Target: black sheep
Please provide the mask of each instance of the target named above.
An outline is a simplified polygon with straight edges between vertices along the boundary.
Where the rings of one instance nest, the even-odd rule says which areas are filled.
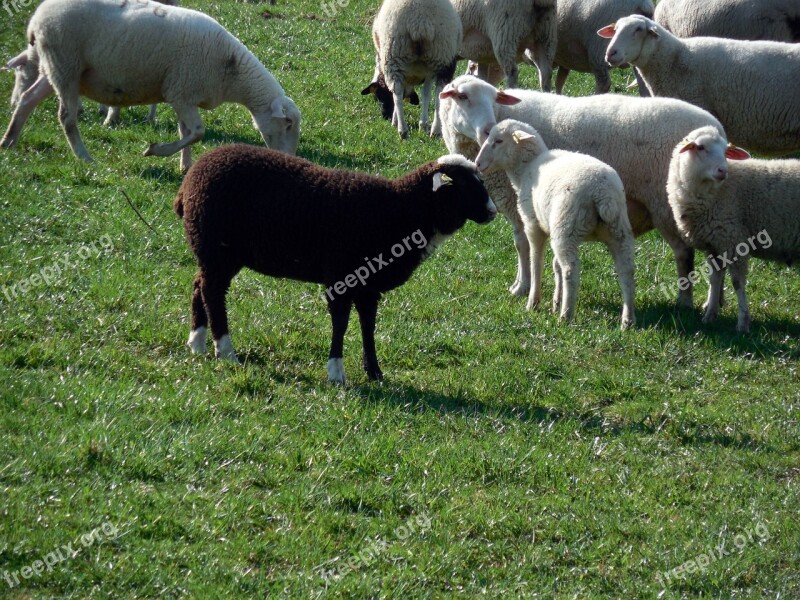
[[[176,197],[175,210],[184,221],[187,238],[199,265],[192,296],[192,330],[188,344],[196,354],[205,352],[207,322],[211,329],[217,356],[236,360],[228,332],[225,297],[233,277],[244,267],[268,275],[324,284],[333,330],[328,370],[329,380],[344,383],[342,360],[343,341],[353,303],[360,317],[364,351],[363,366],[370,379],[383,378],[375,352],[374,333],[378,302],[382,293],[402,285],[443,240],[459,230],[468,219],[480,223],[490,222],[497,213],[472,163],[460,156],[445,156],[395,180],[368,174],[324,168],[303,159],[269,149],[245,145],[230,145],[207,152],[188,172]]]

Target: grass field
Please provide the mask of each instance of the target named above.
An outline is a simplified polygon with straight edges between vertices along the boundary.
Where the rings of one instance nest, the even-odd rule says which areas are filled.
[[[171,205],[181,179],[177,158],[142,158],[148,143],[175,138],[175,117],[162,105],[156,129],[144,123],[146,107],[123,110],[123,124],[107,130],[89,102],[79,127],[96,164],[80,164],[70,153],[51,98],[35,112],[18,146],[0,155],[0,597],[289,597],[800,598],[800,381],[800,277],[788,268],[754,261],[749,288],[753,334],[735,335],[735,306],[726,305],[717,325],[701,325],[699,307],[707,287],[697,286],[695,311],[673,310],[675,266],[667,245],[653,232],[637,241],[637,329],[619,332],[621,298],[609,255],[602,246],[584,246],[577,320],[564,327],[548,311],[530,312],[506,291],[516,272],[509,224],[500,219],[485,228],[469,224],[380,305],[377,343],[386,382],[369,383],[360,368],[360,335],[353,323],[345,345],[346,388],[328,386],[325,373],[330,327],[320,287],[241,273],[228,296],[232,333],[243,367],[191,356],[187,349],[190,286],[196,268]],[[371,99],[359,95],[374,69],[369,27],[378,3],[352,0],[330,17],[316,2],[278,0],[277,4],[185,1],[228,26],[268,66],[301,108],[304,120],[299,155],[324,164],[396,176],[445,152],[444,145],[415,131],[402,142]],[[204,115],[208,135],[194,156],[226,142],[262,143],[243,107],[227,105]],[[0,57],[12,57],[24,47],[24,29],[33,7],[0,11]],[[568,94],[588,94],[594,87],[590,75],[572,74]],[[9,98],[14,77],[1,74],[0,99]],[[156,232],[150,231],[124,200],[123,190]],[[534,70],[523,66],[521,85],[534,86]],[[624,90],[626,71],[614,76],[616,92]],[[553,290],[548,267],[544,294]]]

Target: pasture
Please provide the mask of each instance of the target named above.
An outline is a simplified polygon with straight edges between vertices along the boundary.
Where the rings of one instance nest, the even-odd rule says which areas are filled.
[[[548,310],[526,313],[523,300],[507,293],[517,267],[510,227],[501,217],[483,228],[470,222],[422,266],[407,285],[386,295],[378,312],[377,345],[386,381],[371,384],[361,370],[360,334],[354,314],[345,344],[346,387],[326,383],[330,324],[321,287],[241,272],[228,295],[231,335],[243,366],[190,355],[186,346],[195,264],[171,205],[181,180],[178,158],[141,157],[148,144],[176,138],[175,113],[162,104],[155,129],[143,121],[148,108],[123,109],[121,126],[106,129],[88,100],[79,127],[95,164],[75,160],[57,120],[57,103],[51,98],[35,110],[16,148],[0,151],[0,596],[5,598],[98,597],[506,597],[581,598],[800,597],[800,279],[796,270],[753,260],[748,288],[753,322],[751,335],[735,335],[736,303],[727,281],[727,303],[713,327],[699,322],[707,284],[697,285],[694,311],[673,309],[677,274],[670,249],[654,231],[636,241],[637,327],[619,331],[621,297],[610,256],[602,245],[584,245],[576,321],[563,327]],[[188,0],[183,5],[205,11],[242,40],[277,78],[304,114],[298,154],[321,164],[395,176],[446,153],[444,144],[415,130],[403,142],[372,100],[358,94],[371,78],[375,58],[369,32],[377,1],[247,3]],[[244,107],[227,105],[203,114],[207,132],[194,157],[227,142],[263,143]],[[33,9],[7,2],[0,11],[0,58],[15,56],[25,45],[24,28]],[[0,127],[7,127],[13,75],[0,72]],[[583,96],[595,88],[591,75],[572,73],[566,93]],[[613,92],[624,93],[630,71],[614,71]],[[535,87],[535,69],[521,65],[521,87]],[[546,260],[545,295],[552,294],[552,270]],[[411,106],[406,115],[415,125],[420,111]],[[153,232],[127,203],[125,192]]]

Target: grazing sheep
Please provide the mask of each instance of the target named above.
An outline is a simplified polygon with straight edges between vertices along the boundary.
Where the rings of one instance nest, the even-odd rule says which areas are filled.
[[[574,315],[579,283],[579,246],[582,241],[601,241],[610,249],[623,295],[622,330],[635,324],[634,237],[627,214],[623,184],[616,172],[608,165],[588,155],[560,150],[548,150],[544,141],[534,128],[519,121],[508,119],[494,126],[478,155],[475,166],[483,173],[499,168],[504,169],[520,201],[518,206],[532,251],[531,268],[533,283],[526,309],[538,307],[541,300],[541,282],[545,241],[549,236],[554,256],[553,265],[555,280],[552,308],[554,313],[560,311],[561,321],[571,321]]]
[[[672,145],[681,139],[686,131],[705,125],[721,126],[715,118],[705,111],[682,101],[668,98],[642,98],[620,95],[569,97],[524,90],[499,91],[485,82],[470,76],[460,76],[445,88],[441,108],[444,141],[451,152],[458,151],[469,157],[477,152],[476,143],[483,143],[498,120],[513,118],[533,126],[551,147],[587,154],[607,163],[619,174],[625,188],[629,221],[636,237],[656,227],[675,253],[679,277],[686,277],[693,269],[693,252],[678,231],[668,203],[665,189]],[[486,186],[494,200],[514,193],[507,181],[490,181],[487,176]],[[679,290],[678,306],[692,306],[692,286]],[[498,200],[498,208],[503,211],[510,203],[501,206]],[[504,213],[513,222],[513,216]]]
[[[526,50],[530,50],[529,57],[538,69],[541,89],[549,92],[551,88],[552,65],[556,50],[558,21],[555,0],[451,0],[462,22],[464,36],[460,56],[478,63],[478,75],[483,79],[488,78],[490,66],[494,64],[500,65],[509,87],[516,87],[518,78],[518,63],[522,61]]]
[[[37,8],[28,27],[28,40],[38,54],[41,73],[36,81],[21,97],[0,146],[7,149],[15,144],[29,115],[38,104],[55,91],[60,100],[59,117],[73,152],[79,159],[92,160],[80,137],[77,125],[79,93],[106,105],[121,106],[166,102],[172,105],[178,116],[181,141],[164,144],[152,144],[143,154],[165,156],[181,151],[181,167],[186,170],[191,164],[191,145],[202,139],[205,129],[197,107],[210,109],[229,101],[243,104],[251,112],[255,124],[268,146],[291,153],[296,152],[301,114],[271,74],[239,41],[214,20],[199,12],[143,0],[48,0]]]
[[[789,264],[800,259],[800,160],[743,160],[750,157],[746,152],[730,144],[717,128],[705,127],[694,131],[674,147],[667,186],[669,201],[679,228],[691,245],[706,253],[711,277],[709,298],[703,322],[712,322],[718,314],[719,304],[717,295],[722,285],[725,269],[729,270],[738,301],[737,331],[749,332],[750,318],[745,288],[749,256]],[[737,161],[729,164],[726,159]]]
[[[780,155],[800,149],[800,56],[800,45],[775,42],[730,40],[719,38],[696,38],[680,39],[655,22],[642,16],[629,16],[597,32],[603,37],[611,39],[606,54],[606,61],[613,66],[623,63],[631,63],[637,66],[652,95],[679,98],[709,111],[720,120],[729,139],[734,143],[767,155]]]
[[[497,214],[473,164],[460,156],[445,156],[395,180],[365,174],[324,168],[297,157],[254,146],[232,144],[206,153],[186,175],[175,200],[175,212],[184,219],[187,238],[199,265],[192,297],[192,328],[188,343],[194,353],[205,353],[207,323],[211,329],[217,356],[236,360],[228,331],[225,297],[232,279],[244,266],[266,275],[322,283],[334,327],[327,374],[331,381],[343,383],[342,347],[353,303],[360,317],[364,352],[364,369],[371,380],[382,378],[375,350],[374,336],[376,313],[381,294],[402,285],[435,249],[469,220],[486,224]]]
[[[369,85],[361,91],[361,95],[374,95],[381,108],[382,117],[387,120],[392,120],[394,113],[394,101],[393,94],[388,88],[385,81],[385,77],[379,73]],[[420,105],[419,97],[415,90],[411,87],[411,91],[405,89],[404,102],[408,102],[413,105]]]
[[[441,130],[438,113],[439,101],[438,96],[445,84],[452,80],[457,62],[457,55],[462,38],[462,30],[458,16],[449,0],[384,0],[373,24],[372,34],[376,53],[376,65],[373,81],[361,94],[375,93],[380,101],[383,95],[382,110],[386,114],[389,94],[379,94],[382,76],[385,90],[391,92],[392,124],[397,127],[401,138],[406,138],[408,134],[403,108],[403,98],[409,95],[418,83],[423,83],[423,91],[420,128],[427,133],[429,128],[428,116],[432,85],[436,82],[433,125],[430,131],[431,135],[440,135]]]
[[[744,40],[768,40],[784,42],[800,42],[800,2],[796,0],[704,0],[660,0],[656,8],[654,20],[679,37],[719,37]]]

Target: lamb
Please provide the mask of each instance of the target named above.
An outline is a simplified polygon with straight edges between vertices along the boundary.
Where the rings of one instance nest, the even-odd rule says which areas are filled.
[[[749,0],[659,0],[653,19],[679,38],[696,37],[719,37],[743,40],[769,40],[783,42],[800,42],[800,3],[796,0],[760,0],[756,2]]]
[[[714,322],[719,310],[718,295],[726,268],[730,273],[738,302],[738,316],[736,328],[739,332],[749,332],[750,316],[746,294],[746,280],[749,258],[753,257],[790,264],[800,258],[800,160],[750,160],[747,152],[730,144],[720,131],[712,127],[704,127],[693,131],[675,146],[670,164],[667,188],[671,207],[680,230],[690,244],[706,253],[710,282],[710,294],[703,322]],[[729,164],[726,159],[737,161]]]
[[[205,353],[207,324],[212,330],[216,356],[236,360],[229,333],[224,299],[232,279],[244,266],[266,275],[324,284],[333,330],[327,377],[333,382],[344,383],[343,341],[353,303],[360,317],[364,353],[363,366],[370,380],[383,378],[375,352],[374,331],[380,295],[405,283],[417,267],[469,220],[487,224],[497,212],[477,174],[475,166],[461,156],[444,156],[394,180],[365,174],[325,168],[287,154],[248,145],[230,145],[207,152],[186,175],[175,200],[175,211],[183,218],[187,239],[200,267],[193,286],[191,332],[188,343],[193,353]]]
[[[486,80],[491,64],[500,64],[509,87],[516,87],[518,78],[518,63],[522,61],[526,49],[530,50],[530,58],[538,69],[541,89],[549,92],[551,88],[552,65],[556,50],[558,21],[555,0],[495,0],[491,2],[484,0],[452,0],[463,26],[464,36],[460,56],[479,63],[478,75]]]
[[[518,206],[533,253],[531,267],[533,284],[526,309],[538,307],[541,300],[541,279],[544,255],[544,243],[549,236],[554,255],[555,288],[552,307],[554,313],[559,312],[561,321],[571,321],[574,315],[579,281],[579,262],[578,247],[582,241],[601,241],[610,249],[623,295],[622,329],[627,329],[635,323],[634,241],[632,229],[627,214],[623,184],[616,172],[608,165],[588,155],[560,150],[550,150],[534,128],[519,121],[507,119],[494,126],[476,158],[476,167],[484,173],[497,168],[504,169],[520,201]]]
[[[705,111],[679,100],[667,98],[642,98],[620,95],[568,97],[523,90],[499,91],[487,83],[470,76],[460,76],[444,88],[441,109],[444,140],[450,152],[463,152],[466,157],[476,156],[477,143],[483,143],[498,120],[513,118],[533,126],[551,147],[587,154],[607,163],[618,173],[624,184],[629,220],[636,237],[656,227],[675,253],[679,277],[685,277],[693,270],[693,251],[679,233],[669,206],[665,188],[671,151],[663,145],[677,143],[687,131],[706,125],[721,126],[715,118]],[[506,180],[499,183],[486,177],[487,189],[502,211],[513,205],[510,201],[502,205],[497,198],[514,197],[514,192]],[[692,303],[692,286],[679,290],[678,305],[691,307]],[[523,264],[524,247],[519,253],[518,265]],[[523,282],[529,277],[517,271]],[[503,212],[513,224],[513,215]],[[519,236],[515,230],[515,243]]]
[[[449,0],[384,0],[374,21],[372,33],[376,54],[376,65],[372,83],[363,90],[362,94],[374,93],[378,99],[387,98],[388,94],[378,92],[383,77],[384,88],[392,94],[392,122],[404,140],[408,134],[403,108],[403,98],[413,91],[414,86],[424,82],[420,123],[420,128],[427,133],[429,128],[428,116],[432,85],[436,82],[433,126],[430,131],[431,135],[440,135],[441,130],[438,113],[440,91],[453,78],[462,37],[461,23],[455,10]],[[386,115],[388,104],[384,99],[382,110]]]
[[[780,155],[800,149],[800,79],[796,76],[800,69],[800,45],[775,42],[727,40],[720,38],[696,38],[680,39],[653,21],[641,16],[628,16],[600,30],[600,36],[611,39],[606,54],[606,61],[613,66],[623,63],[632,63],[638,68],[652,95],[676,97],[701,107],[717,116],[731,142],[766,155]]]
[[[197,11],[140,0],[135,2],[110,0],[48,0],[37,8],[28,26],[28,38],[41,63],[38,80],[21,96],[0,147],[9,148],[15,144],[29,115],[38,104],[55,91],[60,100],[59,117],[73,152],[80,159],[92,161],[76,127],[80,93],[103,104],[119,106],[168,102],[177,113],[181,138],[178,142],[151,145],[143,155],[169,156],[181,150],[181,166],[185,171],[191,164],[191,145],[202,139],[205,129],[197,107],[211,109],[226,101],[241,103],[251,112],[255,124],[268,146],[291,153],[296,151],[300,127],[300,112],[276,80],[245,46],[213,19]]]

